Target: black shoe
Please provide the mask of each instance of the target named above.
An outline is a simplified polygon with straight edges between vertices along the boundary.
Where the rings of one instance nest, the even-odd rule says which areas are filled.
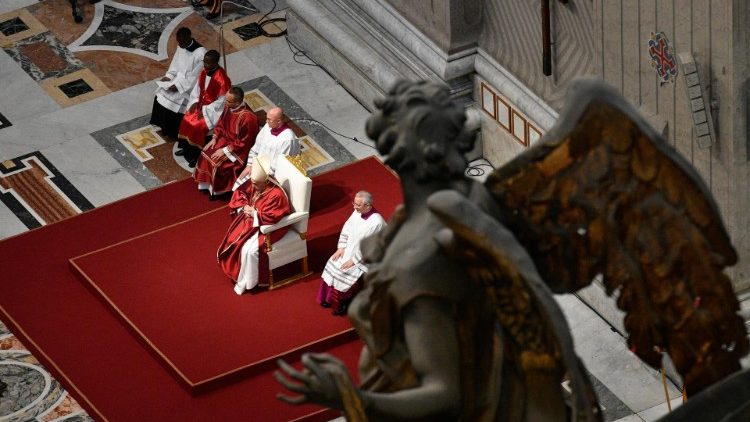
[[[210,13],[205,16],[205,18],[208,20],[212,20],[218,17],[219,17],[219,13]]]
[[[324,308],[329,308],[331,307],[330,303],[326,302],[323,302],[319,304]]]
[[[332,315],[338,316],[345,315],[347,312],[351,299],[346,299],[348,300],[339,301],[338,307],[334,310],[333,309]]]
[[[191,1],[191,6],[194,8],[200,8],[205,6],[205,4],[200,0],[195,0]]]
[[[189,161],[188,164],[188,165],[190,168],[194,168],[196,166],[197,160],[193,161]]]
[[[177,149],[179,150],[175,151],[174,155],[177,156],[184,156],[185,152],[183,149]]]

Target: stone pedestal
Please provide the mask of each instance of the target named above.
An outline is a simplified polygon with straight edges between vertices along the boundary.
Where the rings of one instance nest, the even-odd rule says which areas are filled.
[[[288,0],[287,26],[290,40],[336,79],[369,110],[373,110],[373,100],[381,96],[398,79],[443,81],[449,86],[454,97],[468,104],[472,102],[472,78],[476,45],[463,39],[459,48],[453,42],[450,54],[427,37],[384,0]],[[440,12],[443,18],[452,16],[450,6],[456,1],[448,1]],[[449,34],[456,31],[456,24],[444,30]]]

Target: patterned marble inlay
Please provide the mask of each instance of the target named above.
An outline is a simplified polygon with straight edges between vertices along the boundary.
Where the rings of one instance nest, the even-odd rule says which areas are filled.
[[[27,25],[19,17],[14,18],[0,23],[0,31],[6,36],[10,36],[20,32],[25,31],[29,29]]]
[[[0,46],[6,47],[10,47],[18,41],[47,31],[49,30],[25,9],[18,9],[18,10],[3,14],[0,14]]]
[[[173,155],[176,150],[176,142],[166,142],[160,135],[154,126],[148,125],[116,137],[128,150],[132,154],[150,171],[163,183],[179,180],[188,176],[192,173],[192,169],[187,166],[187,162],[184,158],[180,158],[178,163]]]
[[[47,422],[80,420],[81,421],[93,421],[72,396],[70,396],[13,334],[0,322],[0,379],[5,385],[5,390],[0,396],[0,421],[9,422],[34,421]]]
[[[153,126],[146,126],[117,136],[117,138],[140,162],[145,162],[154,158],[152,154],[147,151],[151,148],[165,143],[164,139],[156,133]]]
[[[0,417],[7,417],[28,407],[39,398],[47,385],[44,375],[42,372],[30,365],[20,362],[0,361],[0,377],[7,386],[6,391],[0,399]]]
[[[52,223],[93,208],[92,204],[39,152],[35,152],[0,163],[0,199],[29,229]]]
[[[60,77],[84,68],[84,64],[79,60],[48,31],[22,40],[9,47],[3,48],[34,80],[39,81],[53,77]]]
[[[308,172],[331,163],[335,161],[332,156],[325,151],[321,146],[310,137],[306,135],[299,139],[301,150],[301,156],[304,167]]]
[[[253,38],[257,37],[262,36],[262,29],[254,21],[253,23],[249,23],[239,27],[232,29],[243,41],[247,41]]]
[[[152,189],[164,183],[189,176],[173,154],[174,144],[163,140],[148,123],[150,115],[146,115],[90,134],[122,167],[146,189]],[[303,160],[311,176],[334,167],[338,164],[352,161],[354,157],[332,136],[318,125],[309,124],[312,120],[309,115],[268,77],[265,76],[238,84],[246,92],[245,100],[256,115],[261,125],[265,124],[266,111],[280,105],[292,119],[289,125],[301,141]],[[299,126],[293,119],[300,119]]]
[[[11,122],[7,119],[4,115],[0,114],[0,129],[6,128],[12,126]]]
[[[110,89],[89,69],[82,69],[58,78],[52,78],[42,81],[40,85],[48,94],[51,97],[64,107],[66,107],[96,98],[104,95],[110,93]]]
[[[137,7],[123,4],[108,0],[104,0],[96,4],[94,17],[89,28],[75,41],[67,47],[72,51],[104,50],[126,52],[140,55],[157,61],[167,59],[167,44],[170,36],[179,23],[193,12],[191,8],[169,8],[165,9]]]
[[[255,88],[254,90],[247,92],[244,97],[245,102],[250,106],[253,111],[257,114],[260,110],[267,111],[274,107],[275,107],[274,103],[259,90]]]
[[[72,98],[93,91],[93,89],[82,79],[76,79],[76,80],[59,85],[58,87],[67,97]]]
[[[272,38],[259,34],[254,34],[257,30],[257,23],[262,16],[260,13],[243,17],[231,22],[225,21],[224,28],[224,34],[225,40],[238,49],[243,49],[256,46],[270,41]],[[286,24],[281,22],[271,22],[263,25],[263,31],[273,34],[278,34],[282,32],[286,29]],[[285,18],[285,11],[276,11],[265,19]]]
[[[61,58],[53,48],[44,42],[34,42],[36,43],[26,44],[19,46],[19,51],[32,62],[45,74],[53,74],[57,72],[63,71],[67,68],[68,64],[63,58]]]

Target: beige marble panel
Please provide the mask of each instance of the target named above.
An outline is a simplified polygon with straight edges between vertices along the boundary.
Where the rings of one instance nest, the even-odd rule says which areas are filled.
[[[94,99],[112,92],[95,74],[88,69],[83,69],[61,77],[44,80],[40,84],[45,91],[56,101],[62,106],[66,107]],[[58,88],[61,85],[78,79],[83,79],[93,90],[93,91],[70,98]]]
[[[47,31],[48,29],[30,13],[25,9],[21,9],[0,15],[0,22],[4,22],[16,18],[20,18],[29,29],[7,36],[0,32],[0,46],[11,46],[16,42]]]
[[[309,136],[305,135],[304,137],[300,138],[301,154],[304,167],[308,172],[313,169],[333,162],[335,160]]]

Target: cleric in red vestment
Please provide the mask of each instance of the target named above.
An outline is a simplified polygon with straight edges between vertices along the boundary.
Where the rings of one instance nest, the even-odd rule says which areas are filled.
[[[259,156],[254,159],[250,180],[239,186],[234,192],[229,204],[233,220],[217,252],[217,260],[226,275],[236,282],[234,292],[240,295],[258,285],[267,287],[269,276],[268,257],[266,251],[266,234],[260,233],[259,226],[278,223],[284,216],[291,214],[291,208],[286,193],[268,176],[269,162],[267,157]],[[281,228],[270,233],[271,243],[279,240],[287,232],[287,228]]]
[[[194,87],[190,97],[188,110],[181,122],[178,135],[183,152],[178,151],[176,155],[184,155],[193,168],[201,150],[205,145],[205,139],[209,130],[213,129],[223,111],[224,96],[231,86],[231,81],[224,69],[219,66],[219,53],[215,50],[209,50],[205,55],[203,61],[203,68]]]
[[[244,102],[244,91],[238,87],[232,87],[227,94],[223,112],[214,130],[212,139],[203,150],[197,162],[194,177],[198,184],[198,189],[208,191],[214,199],[221,194],[230,192],[239,174],[245,166],[245,160],[251,147],[254,143],[259,130],[258,120],[256,116]]]

